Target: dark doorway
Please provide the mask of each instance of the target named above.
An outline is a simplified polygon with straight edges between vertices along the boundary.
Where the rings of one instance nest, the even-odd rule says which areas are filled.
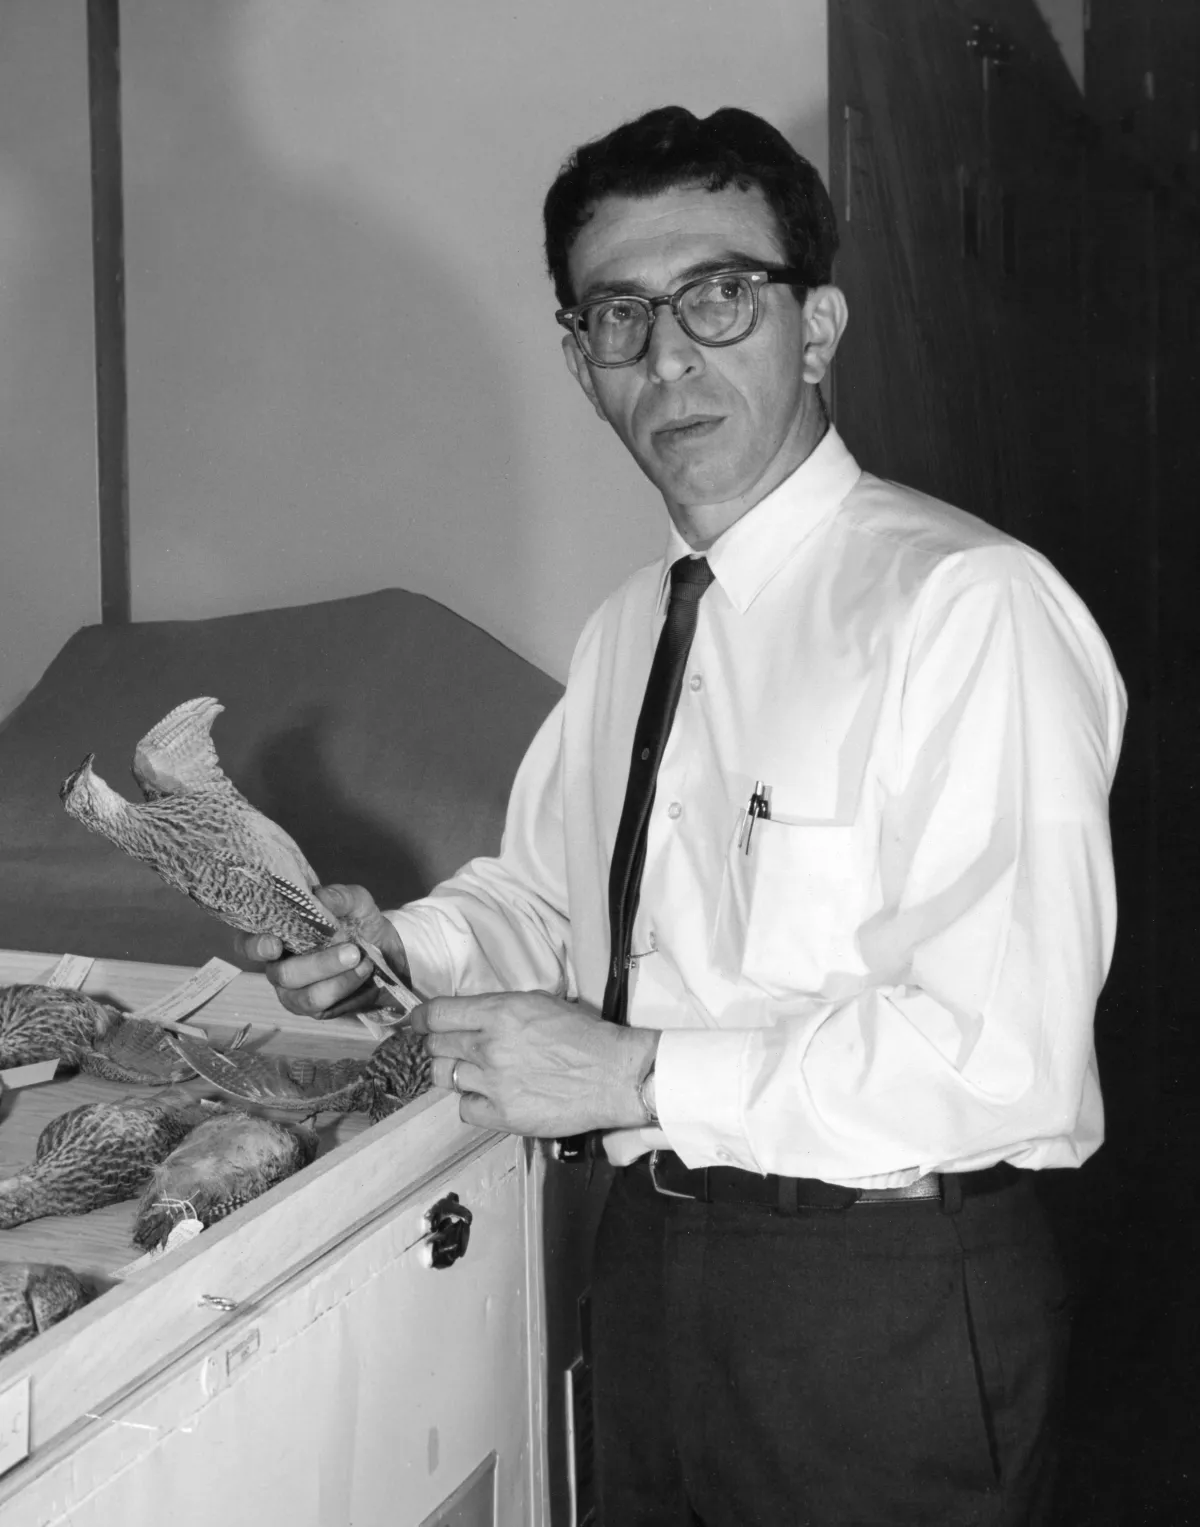
[[[1097,1044],[1107,1112],[1107,1144],[1081,1173],[1048,1173],[1044,1184],[1077,1276],[1078,1306],[1061,1511],[1064,1527],[1197,1521],[1194,1257],[1200,1120],[1196,1105],[1197,869],[1200,822],[1192,780],[1198,732],[1197,488],[1200,391],[1200,117],[1197,108],[1200,7],[1182,0],[1089,0],[1083,93],[1071,77],[1034,0],[831,1],[830,10],[831,185],[844,236],[836,276],[848,293],[853,318],[838,359],[833,394],[838,427],[865,466],[965,507],[1046,553],[1085,598],[1112,645],[1130,693],[1130,718],[1112,810],[1121,922],[1112,972],[1097,1015]]]

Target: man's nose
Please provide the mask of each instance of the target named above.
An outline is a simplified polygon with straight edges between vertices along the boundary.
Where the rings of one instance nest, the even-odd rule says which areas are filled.
[[[702,348],[686,334],[668,303],[656,307],[655,321],[650,336],[646,362],[648,373],[652,379],[667,382],[675,381],[690,373],[702,371],[704,367]]]

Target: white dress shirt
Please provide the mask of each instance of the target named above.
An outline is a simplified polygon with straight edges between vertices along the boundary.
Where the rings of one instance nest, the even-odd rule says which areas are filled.
[[[1093,1012],[1110,960],[1116,912],[1106,804],[1124,725],[1124,691],[1107,645],[1083,604],[1043,557],[976,518],[861,471],[833,429],[797,471],[713,543],[706,555],[716,579],[704,596],[677,712],[659,772],[633,944],[629,1023],[662,1029],[655,1084],[661,1128],[611,1131],[605,1148],[618,1165],[667,1144],[691,1166],[721,1164],[863,1186],[899,1186],[930,1170],[967,1170],[1006,1160],[1025,1168],[1079,1165],[1102,1141],[1103,1115],[1093,1042]],[[543,988],[600,1008],[609,956],[607,885],[635,726],[668,594],[669,564],[690,550],[672,527],[664,560],[637,572],[588,620],[574,655],[566,692],[533,741],[514,784],[500,857],[474,860],[427,897],[392,914],[420,990],[444,993]],[[738,846],[755,781],[763,782],[771,811]]]

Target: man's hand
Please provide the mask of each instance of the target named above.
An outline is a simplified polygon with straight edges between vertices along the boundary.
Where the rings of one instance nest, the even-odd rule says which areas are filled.
[[[538,991],[430,1000],[412,1012],[413,1030],[426,1033],[434,1085],[457,1088],[463,1095],[459,1113],[465,1122],[519,1134],[546,1137],[567,1136],[593,1129],[642,1125],[646,1121],[636,1092],[657,1048],[659,1031],[608,1024],[586,1009]]]
[[[410,982],[406,953],[395,928],[379,909],[370,893],[361,886],[332,885],[315,889],[314,894],[347,930],[344,940],[308,954],[285,957],[281,940],[271,936],[239,935],[234,942],[239,952],[249,960],[265,964],[265,975],[276,988],[280,1003],[292,1013],[317,1018],[336,1017],[377,1006],[382,995],[371,979],[374,965],[351,940],[356,932],[377,946],[406,985]]]

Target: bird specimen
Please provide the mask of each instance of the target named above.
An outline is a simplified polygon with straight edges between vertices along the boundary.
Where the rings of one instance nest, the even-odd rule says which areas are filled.
[[[83,1055],[92,1053],[94,1045],[114,1027],[115,1010],[73,990],[34,984],[19,984],[0,988],[0,1070],[58,1057],[66,1068],[79,1068]]]
[[[431,1062],[423,1038],[404,1027],[391,1032],[376,1048],[367,1062],[367,1074],[372,1084],[372,1095],[368,1110],[371,1123],[376,1123],[431,1088]]]
[[[41,1132],[36,1145],[34,1161],[8,1179],[0,1180],[0,1230],[45,1216],[79,1214],[138,1195],[159,1162],[219,1105],[198,1100],[181,1088],[170,1088],[159,1093],[79,1106],[50,1121]]]
[[[61,1265],[23,1262],[0,1262],[0,1357],[27,1342],[88,1302],[91,1295],[71,1269]]]
[[[321,1060],[254,1053],[223,1054],[197,1036],[171,1033],[169,1042],[196,1073],[227,1096],[246,1104],[293,1112],[307,1118],[321,1112],[368,1112],[374,1123],[430,1088],[430,1062],[422,1037],[403,1027],[388,1035],[365,1061],[355,1059]]]
[[[273,1054],[251,1053],[228,1056],[221,1053],[199,1036],[173,1035],[171,1041],[182,1062],[223,1094],[245,1104],[291,1112],[303,1118],[322,1112],[349,1112],[358,1110],[360,1096],[364,1112],[369,1105],[370,1087],[366,1077],[367,1061],[360,1059],[316,1059]]]
[[[290,835],[251,805],[223,771],[210,735],[211,724],[224,708],[214,698],[200,697],[177,706],[137,744],[132,769],[144,800],[131,804],[93,771],[93,753],[63,782],[59,794],[69,814],[155,870],[166,882],[189,896],[207,911],[243,932],[277,936],[289,953],[304,953],[338,942],[355,942],[375,965],[374,979],[405,1014],[419,1001],[397,977],[380,950],[349,922],[336,919],[311,892],[321,882]]]
[[[316,1155],[318,1141],[312,1130],[292,1127],[231,1109],[200,1124],[157,1167],[139,1202],[133,1237],[136,1244],[146,1252],[164,1244],[174,1226],[182,1219],[195,1218],[205,1227],[227,1215],[309,1163]]]
[[[181,1081],[194,1072],[169,1045],[161,1024],[125,1016],[112,1007],[73,990],[30,983],[0,988],[0,1070],[57,1058],[64,1069],[77,1069],[118,1082],[160,1085]]]

